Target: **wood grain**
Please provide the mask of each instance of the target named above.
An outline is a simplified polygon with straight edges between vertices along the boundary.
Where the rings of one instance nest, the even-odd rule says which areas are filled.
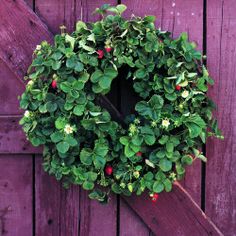
[[[199,235],[203,236],[208,235],[223,235],[205,214],[201,210],[188,193],[182,188],[180,184],[176,183],[171,193],[162,193],[155,204],[151,201],[147,193],[140,196],[135,196],[124,198],[132,209],[137,212],[146,224],[152,231],[155,235],[173,235],[177,236],[190,235]]]
[[[36,46],[38,44],[43,40],[50,40],[51,36],[47,28],[42,22],[26,4],[23,0],[2,0],[0,9],[1,21],[0,48],[0,57],[11,69],[16,76],[22,79],[31,61],[32,53]]]
[[[64,25],[65,25],[67,29],[67,32],[72,32],[74,29],[75,23],[77,19],[80,19],[81,9],[81,3],[80,1],[68,0],[52,0],[48,1],[42,0],[37,0],[35,6],[35,10],[36,12],[39,16],[47,25],[51,32],[55,34],[60,32],[59,26]]]
[[[10,115],[10,114],[14,115],[18,115],[23,112],[20,110],[19,105],[18,96],[22,94],[24,89],[24,85],[21,80],[16,80],[15,74],[11,71],[7,65],[0,58],[0,99],[1,103],[0,110],[0,115]]]
[[[1,168],[0,175],[0,235],[5,236],[32,236],[33,223],[32,220],[32,205],[33,207],[32,198],[32,157],[28,155],[11,155],[0,155],[0,164]]]
[[[81,189],[80,200],[80,236],[85,236],[89,235],[94,236],[115,236],[116,234],[117,227],[116,223],[117,210],[116,206],[117,203],[116,196],[112,194],[108,204],[104,205],[96,201],[88,199],[88,192]]]
[[[6,153],[13,154],[13,153],[17,154],[30,153],[42,153],[42,149],[41,147],[37,148],[33,147],[26,139],[26,137],[23,131],[21,126],[19,124],[20,116],[16,116],[13,115],[9,116],[0,116],[0,153]]]
[[[150,230],[146,225],[143,220],[125,201],[121,198],[120,203],[120,235],[125,236],[149,236],[150,234]]]
[[[232,0],[222,1],[207,0],[207,53],[208,59],[207,61],[211,76],[215,79],[215,84],[209,93],[218,106],[215,115],[219,121],[219,125],[222,130],[225,137],[224,141],[212,139],[207,143],[207,156],[208,160],[206,172],[206,212],[225,235],[230,236],[236,234],[236,216],[235,212],[236,200],[236,177],[235,173],[236,163],[235,154],[236,148],[235,144],[236,130],[234,123],[236,122],[236,98],[235,91],[236,83],[235,74],[236,70],[235,66],[236,62],[236,47],[235,43],[236,37],[236,2]]]
[[[78,235],[79,209],[79,186],[73,186],[67,190],[63,188],[61,183],[56,181],[54,177],[48,175],[42,168],[42,160],[41,156],[36,156],[35,161],[35,221],[36,225],[35,228],[36,236],[73,236]]]

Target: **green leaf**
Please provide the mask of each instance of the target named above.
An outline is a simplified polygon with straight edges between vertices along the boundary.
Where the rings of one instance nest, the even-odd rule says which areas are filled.
[[[74,147],[78,144],[77,140],[70,135],[68,135],[65,137],[65,141],[71,146]]]
[[[152,96],[148,103],[149,103],[151,107],[155,110],[160,109],[163,107],[164,102],[163,98],[159,95],[156,95],[156,94]]]
[[[92,190],[94,187],[94,183],[93,182],[85,181],[82,186],[85,190]]]
[[[85,107],[84,105],[76,105],[73,110],[73,113],[78,116],[82,116],[84,111]]]
[[[92,73],[91,78],[90,78],[93,83],[97,83],[103,75],[103,72],[100,70],[96,70],[96,71]]]
[[[67,123],[68,122],[64,119],[66,118],[58,117],[56,121],[55,122],[55,127],[58,129],[64,129],[64,128]]]
[[[83,148],[80,153],[80,158],[81,162],[85,165],[91,165],[93,160],[92,156],[93,154],[92,150],[88,148]]]
[[[127,8],[124,4],[120,4],[116,6],[116,8],[121,15]]]
[[[121,144],[126,145],[128,145],[130,141],[129,137],[128,136],[124,136],[119,139]]]
[[[97,178],[97,173],[90,171],[86,173],[87,175],[87,179],[92,182],[94,182]]]
[[[150,16],[152,15],[144,17],[144,20],[151,23],[155,22],[156,17],[154,16]]]
[[[81,62],[76,62],[74,69],[76,72],[81,72],[82,70],[83,72],[84,66]]]
[[[100,82],[98,82],[102,89],[109,89],[111,85],[112,79],[111,78],[106,76],[102,76],[99,81]]]
[[[172,188],[172,183],[169,179],[165,179],[163,183],[165,188],[166,193],[167,192],[170,192]]]
[[[191,165],[193,161],[193,158],[189,155],[184,155],[181,159],[182,163],[184,164]]]
[[[157,193],[159,193],[163,191],[164,189],[164,185],[161,183],[157,181],[155,183],[154,181],[153,187],[153,191]]]
[[[169,139],[169,138],[167,135],[163,135],[158,141],[159,143],[163,145],[166,144]]]
[[[167,144],[166,142],[166,148],[167,152],[172,153],[173,153],[174,147],[173,143],[172,142],[168,142]]]
[[[85,23],[81,21],[78,21],[76,24],[76,31],[79,32],[83,29],[87,29],[87,27]]]
[[[53,112],[57,110],[57,104],[53,102],[49,101],[50,102],[47,102],[45,106],[46,106],[46,110],[49,112]]]
[[[162,171],[166,172],[171,170],[172,168],[172,162],[165,158],[163,159],[161,159],[159,163],[159,167],[160,167]]]
[[[62,140],[63,140],[64,136],[63,133],[62,133],[58,131],[56,132],[51,134],[50,137],[52,141],[52,142],[56,143]]]
[[[69,147],[70,147],[68,143],[64,141],[59,142],[56,146],[57,150],[62,153],[66,153],[69,149]]]
[[[71,89],[71,84],[68,82],[62,82],[60,85],[61,90],[66,93],[69,93],[70,92],[72,88]]]
[[[129,157],[127,158],[134,156],[135,154],[135,153],[128,144],[127,146],[126,144],[124,152],[125,156]]]
[[[98,169],[103,169],[104,168],[106,163],[106,159],[103,157],[99,155],[94,155],[93,161],[94,163],[95,168]]]
[[[66,42],[70,43],[70,45],[73,51],[75,43],[75,38],[74,38],[71,36],[67,34],[66,34],[65,38],[65,42]]]

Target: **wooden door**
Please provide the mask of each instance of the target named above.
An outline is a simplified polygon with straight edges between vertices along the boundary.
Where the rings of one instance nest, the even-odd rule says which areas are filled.
[[[199,49],[208,54],[207,62],[216,81],[216,85],[210,93],[216,100],[219,105],[217,115],[226,137],[224,142],[210,140],[206,146],[206,150],[209,161],[207,167],[198,162],[188,169],[186,177],[180,185],[176,185],[171,193],[161,195],[155,206],[146,195],[139,197],[123,198],[113,195],[109,204],[105,206],[88,199],[87,193],[76,186],[66,190],[60,184],[43,172],[41,165],[41,149],[35,149],[26,140],[18,124],[22,111],[19,110],[17,96],[23,92],[24,86],[23,77],[31,60],[31,55],[37,44],[44,40],[52,41],[53,34],[58,33],[60,24],[66,25],[68,32],[73,31],[76,20],[92,21],[98,19],[90,13],[97,7],[101,6],[105,2],[100,0],[1,0],[0,7],[0,140],[0,235],[13,236],[78,236],[102,236],[125,235],[130,236],[171,235],[236,235],[235,215],[236,192],[234,187],[236,179],[233,169],[236,165],[232,158],[234,149],[234,138],[235,134],[233,123],[236,119],[234,95],[235,77],[234,79],[235,47],[234,43],[235,37],[236,23],[235,19],[236,5],[235,0],[145,0],[104,1],[110,4],[125,3],[128,9],[124,16],[128,17],[132,14],[141,15],[149,14],[157,16],[157,25],[164,29],[172,32],[174,37],[184,30],[190,34],[190,39],[196,41]],[[122,113],[127,113],[129,109],[125,101],[135,99],[122,83],[116,83],[116,88],[109,97]],[[213,222],[201,211],[200,206],[212,218]]]

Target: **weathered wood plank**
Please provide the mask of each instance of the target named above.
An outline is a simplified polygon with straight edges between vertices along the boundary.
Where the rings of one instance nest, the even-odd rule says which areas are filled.
[[[24,86],[22,82],[23,81],[16,81],[16,78],[14,74],[2,60],[0,58],[0,99],[1,103],[0,110],[0,115],[8,115],[12,114],[16,115],[22,113],[22,111],[20,111],[19,106],[18,96],[22,94],[23,92]]]
[[[41,0],[37,0],[35,4],[35,10],[37,14],[48,26],[51,32],[55,34],[60,32],[59,26],[64,25],[65,25],[67,29],[68,33],[74,30],[74,28],[76,20],[80,18],[81,8],[81,1],[67,0],[53,0],[47,1]]]
[[[0,116],[0,153],[12,153],[10,154],[17,153],[42,153],[42,148],[36,148],[31,145],[26,139],[26,137],[19,123],[20,116]]]
[[[236,83],[235,74],[236,70],[235,66],[236,62],[236,47],[235,43],[236,37],[236,2],[232,0],[222,1],[207,0],[207,54],[208,58],[207,62],[211,75],[215,81],[215,85],[210,91],[210,95],[216,103],[218,108],[215,114],[219,121],[219,125],[223,132],[225,139],[224,141],[212,139],[207,143],[207,154],[208,162],[206,168],[206,212],[225,235],[235,235],[236,231],[236,216],[235,212],[236,200],[236,177],[235,173],[236,163],[235,155],[236,147],[235,143],[236,133],[236,129],[234,124],[236,121],[236,98],[235,91]]]
[[[117,227],[116,222],[117,209],[116,208],[117,199],[115,195],[112,195],[110,200],[108,204],[104,205],[96,201],[88,199],[88,192],[81,189],[80,200],[80,236],[107,236],[107,235],[111,236],[115,236]]]
[[[150,234],[150,230],[145,224],[141,218],[135,213],[123,199],[121,199],[120,202],[120,235],[125,236],[149,236]]]
[[[28,155],[29,156],[17,155],[19,156],[11,155],[0,155],[0,164],[1,168],[0,175],[0,235],[15,236],[29,236],[33,235],[32,228],[33,230],[32,213],[32,157]]]
[[[155,204],[152,202],[147,194],[143,194],[142,196],[135,196],[124,198],[128,203],[131,208],[138,213],[143,220],[150,228],[154,234],[159,235],[173,235],[177,236],[190,235],[202,235],[200,236],[209,235],[223,235],[205,214],[201,210],[188,193],[182,188],[180,184],[176,183],[171,193],[162,193]]]
[[[2,0],[0,9],[1,21],[0,48],[0,57],[10,68],[17,77],[23,78],[30,63],[32,53],[36,46],[38,44],[43,40],[50,40],[51,35],[47,28],[28,6],[26,4],[23,0]]]
[[[78,235],[79,223],[79,186],[73,186],[67,190],[63,188],[61,183],[56,181],[54,177],[48,175],[42,168],[42,160],[41,156],[36,156],[35,161],[35,223],[36,225],[35,230],[36,236],[49,236],[53,235],[62,236],[73,236]]]

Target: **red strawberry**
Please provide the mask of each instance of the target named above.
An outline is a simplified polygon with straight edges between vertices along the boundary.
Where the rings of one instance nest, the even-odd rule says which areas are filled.
[[[137,156],[141,157],[142,155],[142,151],[141,153],[140,151],[136,153],[136,157]]]
[[[159,195],[156,193],[154,193],[151,200],[153,201],[151,202],[156,202],[158,199]]]
[[[112,48],[110,47],[105,47],[106,52],[109,53],[111,52]]]
[[[181,88],[181,86],[180,85],[176,85],[175,88],[178,92]]]
[[[57,88],[57,81],[55,80],[53,80],[51,84],[52,88],[55,89]]]
[[[104,55],[104,54],[103,50],[98,50],[97,52],[99,60],[100,59],[102,59]]]
[[[112,166],[108,165],[107,167],[106,165],[105,172],[107,175],[111,175],[113,173],[113,169]]]

